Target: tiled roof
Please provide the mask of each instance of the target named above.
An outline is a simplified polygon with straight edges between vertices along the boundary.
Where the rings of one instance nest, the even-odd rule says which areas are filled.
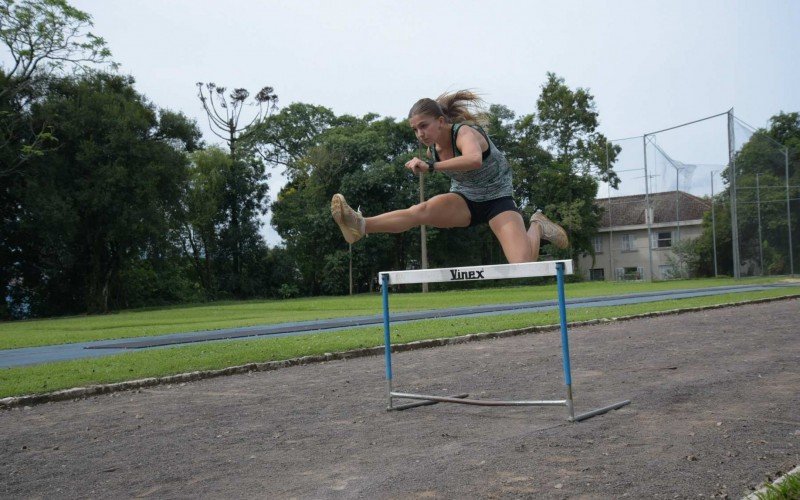
[[[711,207],[710,201],[681,191],[669,191],[671,192],[653,193],[649,195],[653,209],[654,217],[653,223],[662,223],[700,219]],[[602,228],[616,226],[643,225],[647,223],[645,217],[645,194],[596,199],[596,204],[600,207],[602,212],[600,226]],[[676,204],[680,213],[676,214]]]

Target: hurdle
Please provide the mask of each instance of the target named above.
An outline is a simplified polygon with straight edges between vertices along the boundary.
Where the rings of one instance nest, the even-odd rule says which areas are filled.
[[[567,421],[578,422],[622,407],[629,404],[631,400],[625,400],[580,414],[575,416],[572,387],[564,283],[564,275],[573,273],[573,262],[569,260],[534,262],[513,264],[380,272],[379,279],[382,288],[387,396],[388,400],[387,411],[396,411],[440,403],[452,403],[485,406],[564,406],[568,411]],[[558,304],[562,350],[562,360],[566,390],[566,398],[562,400],[489,400],[469,399],[469,394],[459,394],[451,396],[440,396],[399,392],[393,391],[392,358],[390,332],[389,287],[393,285],[461,281],[506,279],[555,276],[557,280]],[[414,400],[414,402],[394,406],[394,399]]]

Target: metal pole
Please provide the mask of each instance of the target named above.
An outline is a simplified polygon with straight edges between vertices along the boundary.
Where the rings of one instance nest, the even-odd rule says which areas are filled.
[[[730,191],[732,243],[733,271],[734,278],[740,278],[739,236],[738,232],[736,180],[735,151],[733,123],[733,107],[728,113],[728,134],[729,156],[730,185],[729,187]]]
[[[609,278],[610,282],[614,280],[614,262],[613,253],[614,249],[613,244],[613,221],[612,204],[610,190],[610,183],[608,189],[608,196],[609,218]]]
[[[613,281],[614,272],[613,253],[613,224],[612,207],[610,187],[610,181],[607,185],[608,191],[609,235],[609,275],[608,279]],[[606,142],[606,163],[607,171],[610,169],[609,165],[608,142]]]
[[[382,274],[381,278],[381,282],[383,305],[384,334],[385,350],[386,377],[387,383],[387,410],[392,410],[392,378],[391,355],[391,348],[389,318],[388,293],[388,276]]]
[[[427,233],[425,224],[420,226],[421,248],[421,265],[422,269],[428,269],[427,243]],[[424,187],[424,174],[422,171],[419,176],[419,199],[420,203],[425,202]],[[429,289],[428,287],[428,283],[422,283],[421,289],[423,293],[427,293]],[[422,160],[422,144],[418,142],[418,157]]]
[[[794,275],[793,252],[792,233],[791,218],[790,203],[789,178],[788,147],[784,148],[785,166],[786,199],[787,215],[788,240],[789,246],[790,275]]]
[[[761,220],[760,197],[760,186],[759,181],[760,173],[756,173],[756,187],[757,209],[758,234],[759,244],[759,252],[760,262],[761,276],[765,275],[764,274],[763,247],[763,241]]]
[[[684,123],[667,128],[647,133],[644,135],[653,135],[664,132],[672,130],[701,122],[722,116],[731,113],[732,109],[729,111],[720,113],[710,116],[689,122]]]
[[[676,241],[680,241],[680,221],[679,202],[680,198],[679,191],[679,176],[680,170],[675,166],[676,174],[676,220],[677,230]]]
[[[649,274],[650,278],[649,281],[653,281],[654,276],[653,267],[652,244],[652,213],[649,194],[649,179],[647,165],[647,147],[646,143],[647,139],[647,134],[643,138],[644,168],[646,193],[645,194],[645,216],[648,234],[648,239],[647,243],[649,264]]]
[[[352,244],[349,244],[349,294],[353,296],[353,276],[352,255]]]
[[[556,264],[558,297],[562,348],[562,360],[564,372],[566,389],[567,389],[566,404],[568,411],[568,420],[572,421],[574,418],[574,410],[572,396],[570,358],[569,351],[564,288],[564,263],[560,262]]]
[[[714,196],[714,185],[713,180],[715,171],[711,171],[711,199],[712,221],[712,242],[713,248],[714,270],[714,276],[718,278],[717,250],[716,239],[715,209]]]
[[[413,404],[414,407],[429,404],[442,402],[481,406],[565,406],[568,404],[563,400],[518,400],[514,401],[488,400],[475,400],[465,399],[468,395],[463,394],[455,396],[440,396],[398,392],[394,392],[393,396],[398,398],[428,401],[428,403],[421,403]],[[397,409],[400,407],[396,407],[392,409]]]
[[[427,246],[427,239],[426,228],[425,224],[420,226],[421,244],[421,261],[422,269],[428,269]],[[420,203],[425,202],[424,189],[424,174],[420,172],[419,181],[419,189]],[[428,283],[422,283],[422,292],[424,293],[428,292]]]

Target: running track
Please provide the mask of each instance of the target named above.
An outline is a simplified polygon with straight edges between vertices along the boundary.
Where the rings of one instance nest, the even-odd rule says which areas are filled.
[[[256,326],[208,331],[201,331],[124,339],[109,340],[15,349],[0,350],[0,368],[39,364],[51,362],[112,355],[133,350],[171,347],[182,344],[237,339],[246,339],[254,337],[299,335],[378,325],[383,321],[381,315],[375,315]],[[791,285],[769,284],[765,285],[741,285],[688,290],[678,290],[622,295],[567,299],[567,308],[584,307],[597,307],[632,304],[723,294],[768,290]],[[500,304],[409,312],[392,313],[393,323],[448,317],[491,315],[535,312],[556,309],[557,300],[508,304]]]

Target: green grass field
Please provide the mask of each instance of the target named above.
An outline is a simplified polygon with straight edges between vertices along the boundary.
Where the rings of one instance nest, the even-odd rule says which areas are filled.
[[[367,327],[307,335],[213,342],[134,352],[100,358],[78,360],[4,369],[0,370],[0,397],[44,393],[67,388],[163,376],[194,371],[216,369],[256,362],[265,362],[382,345],[382,327]],[[545,325],[552,325],[558,322],[557,311],[532,313],[430,320],[393,325],[393,343]],[[766,298],[800,294],[800,285],[778,289],[619,306],[570,309],[568,315],[570,321],[610,318],[661,311],[729,303]],[[487,296],[509,300],[509,289],[485,290]],[[424,304],[430,309],[432,303],[442,304],[439,294],[429,294],[432,298]],[[409,296],[405,299],[411,303],[421,304],[418,297]],[[450,297],[464,293],[447,292],[440,295]],[[355,302],[366,301],[365,296],[351,299]],[[469,294],[471,300],[481,299],[479,295]],[[532,292],[529,288],[524,296],[529,300]],[[607,286],[599,295],[609,294]],[[397,296],[395,304],[405,297]],[[328,304],[332,302],[345,299],[329,299]],[[358,314],[350,307],[349,314]],[[457,305],[449,301],[448,306]]]
[[[128,311],[105,315],[69,317],[54,319],[7,322],[0,322],[0,349],[8,349],[147,336],[165,334],[343,317],[380,314],[381,308],[380,294],[365,294],[351,297],[321,297],[284,300],[230,302],[166,308]],[[441,292],[391,294],[392,311],[409,311],[453,307],[556,299],[555,285],[548,285]],[[593,282],[571,283],[567,285],[567,297],[572,298],[744,284],[775,283],[781,278],[761,278],[737,280],[726,278],[683,280],[650,283],[640,282]]]

